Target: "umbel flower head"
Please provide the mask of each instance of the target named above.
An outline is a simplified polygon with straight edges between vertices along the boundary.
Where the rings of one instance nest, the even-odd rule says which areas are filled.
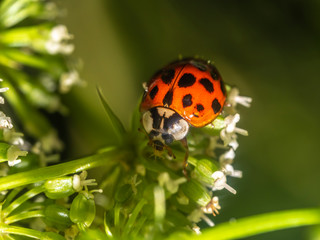
[[[174,231],[178,230],[200,233],[202,229],[197,225],[203,220],[209,227],[214,225],[213,216],[223,212],[223,203],[219,202],[217,191],[225,190],[236,195],[236,190],[228,181],[230,177],[241,178],[242,172],[233,168],[233,162],[236,156],[236,151],[239,146],[238,135],[248,135],[246,130],[242,129],[238,126],[240,118],[237,105],[238,101],[233,99],[234,95],[228,95],[234,88],[227,86],[227,98],[223,111],[212,123],[202,128],[191,128],[187,138],[189,148],[188,165],[184,174],[185,147],[176,141],[170,145],[170,149],[156,152],[152,146],[148,145],[149,137],[137,129],[142,129],[141,120],[141,115],[138,110],[134,113],[130,131],[126,130],[105,101],[100,91],[98,91],[108,116],[108,120],[119,138],[116,140],[120,146],[119,156],[123,154],[118,163],[106,170],[105,175],[100,186],[104,191],[103,198],[98,197],[100,204],[104,206],[106,211],[104,228],[108,236],[117,238],[126,239],[140,236],[145,239],[164,238]],[[101,150],[101,153],[112,151],[109,147]],[[242,99],[241,95],[236,95],[238,99]],[[89,233],[85,236],[89,238]]]

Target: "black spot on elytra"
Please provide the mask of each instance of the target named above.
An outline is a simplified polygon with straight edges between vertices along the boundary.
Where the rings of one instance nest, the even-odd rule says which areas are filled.
[[[175,73],[175,70],[173,69],[166,69],[164,70],[163,71],[161,77],[161,78],[164,83],[169,85],[172,81],[174,77]]]
[[[156,86],[150,91],[149,95],[152,100],[153,100],[158,92],[159,88],[158,90],[158,86]]]
[[[196,107],[197,111],[201,112],[202,111],[204,110],[204,106],[201,104],[197,104]]]
[[[189,73],[185,73],[180,79],[178,83],[179,88],[180,87],[184,87],[183,88],[189,87],[193,85],[195,83],[196,79],[193,74]]]
[[[211,73],[211,77],[215,80],[218,80],[219,78],[219,74],[216,69],[212,69],[210,75]]]
[[[221,106],[218,100],[215,98],[212,103],[212,108],[215,114],[219,112],[221,108]]]
[[[161,121],[161,117],[158,112],[157,108],[152,108],[148,111],[150,111],[152,119],[153,119],[153,123],[152,127],[155,129],[159,129],[160,127]]]
[[[173,92],[171,89],[169,90],[168,91],[163,99],[163,105],[171,106],[170,105],[172,104],[173,96]]]
[[[206,71],[207,70],[207,66],[203,63],[198,61],[191,61],[190,63],[195,67],[201,71]]]
[[[224,84],[222,80],[220,80],[220,88],[224,96],[226,95],[226,89]]]
[[[214,87],[212,82],[208,79],[207,78],[203,78],[199,80],[199,83],[204,86],[205,89],[210,93],[212,93],[214,91]]]
[[[183,108],[185,108],[192,105],[192,95],[190,94],[188,94],[184,96],[182,100]]]

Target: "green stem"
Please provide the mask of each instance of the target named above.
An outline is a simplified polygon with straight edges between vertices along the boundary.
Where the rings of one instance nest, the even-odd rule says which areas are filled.
[[[2,209],[5,209],[12,201],[16,196],[18,194],[23,190],[23,187],[19,187],[21,188],[16,188],[11,191],[6,197],[6,200],[2,206]]]
[[[44,217],[44,215],[43,210],[34,210],[36,211],[31,211],[18,214],[11,216],[5,219],[5,223],[9,225],[9,224],[26,219],[38,217]]]
[[[41,238],[45,237],[45,233],[37,231],[38,230],[29,229],[21,227],[14,226],[10,226],[5,224],[0,224],[0,230],[1,234],[13,234],[25,236],[32,238],[39,239],[43,239]]]
[[[145,216],[141,216],[135,224],[134,228],[132,228],[130,236],[132,239],[136,239],[140,230],[141,230],[144,224],[147,220],[147,217]]]
[[[120,235],[120,227],[121,229],[120,222],[120,205],[118,204],[116,204],[114,208],[114,221],[115,235],[118,236]]]
[[[50,67],[50,62],[52,65],[52,62],[48,61],[43,61],[43,59],[37,56],[33,55],[28,55],[25,53],[19,50],[15,49],[9,49],[7,48],[2,50],[3,54],[9,59],[10,59],[18,64],[21,64],[29,66],[43,70],[49,71]]]
[[[133,229],[132,227],[136,222],[136,218],[137,220],[138,215],[145,204],[147,203],[145,199],[143,197],[138,203],[130,216],[124,228],[124,236],[128,235],[131,230]]]
[[[5,217],[7,216],[14,210],[18,207],[22,205],[24,202],[33,197],[44,191],[44,190],[43,186],[38,186],[25,193],[15,200],[7,207],[2,211],[2,216]]]
[[[19,173],[0,178],[0,191],[2,191],[37,182],[59,177],[84,171],[85,170],[105,165],[110,165],[114,164],[121,158],[129,154],[130,152],[122,151],[115,147],[110,147],[104,151],[104,152],[77,160],[75,160],[65,163],[55,165],[47,167],[37,169],[26,172]]]
[[[171,235],[169,239],[174,239],[179,236],[180,240],[187,239],[197,240],[201,240],[212,239],[214,235],[214,240],[219,240],[236,239],[243,238],[259,234],[283,229],[303,226],[320,224],[320,209],[298,209],[296,210],[289,210],[271,213],[268,213],[250,217],[243,218],[238,220],[234,222],[226,223],[219,224],[218,226],[208,229],[204,230],[202,234],[198,235],[192,234],[191,235],[177,234]]]

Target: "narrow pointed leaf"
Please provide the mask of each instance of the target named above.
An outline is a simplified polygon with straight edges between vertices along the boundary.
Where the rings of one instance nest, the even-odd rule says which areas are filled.
[[[119,119],[112,110],[106,101],[104,97],[100,88],[98,87],[97,86],[97,91],[100,99],[102,103],[104,108],[107,115],[107,124],[111,127],[115,134],[117,138],[118,142],[120,142],[122,141],[122,137],[125,135],[126,131],[123,125]]]

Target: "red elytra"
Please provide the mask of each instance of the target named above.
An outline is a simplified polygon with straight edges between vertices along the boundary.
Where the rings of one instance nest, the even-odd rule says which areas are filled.
[[[140,111],[144,112],[154,107],[165,107],[173,110],[194,127],[202,127],[212,122],[221,112],[226,99],[226,93],[224,84],[218,70],[210,63],[203,60],[191,58],[187,58],[172,63],[162,69],[154,75],[147,85],[147,88],[140,106]]]

